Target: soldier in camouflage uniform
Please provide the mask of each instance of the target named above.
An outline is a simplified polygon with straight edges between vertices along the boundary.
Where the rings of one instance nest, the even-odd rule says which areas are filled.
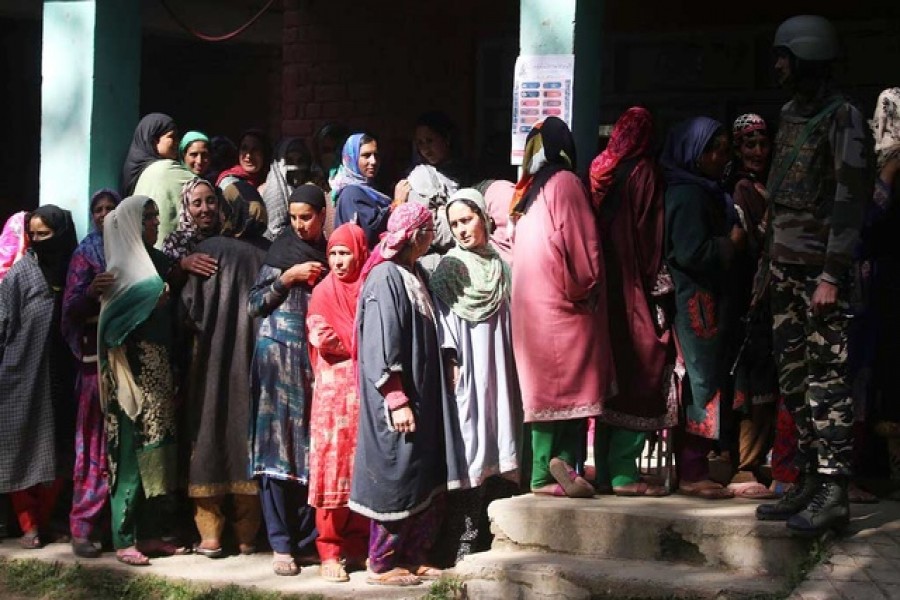
[[[774,344],[782,395],[795,420],[798,437],[797,465],[802,473],[796,486],[777,503],[758,506],[757,517],[763,520],[786,520],[790,529],[811,535],[846,524],[849,518],[848,482],[851,466],[853,410],[847,371],[848,305],[850,289],[849,271],[862,222],[866,193],[865,124],[861,113],[833,88],[829,70],[839,51],[834,27],[823,17],[805,15],[788,19],[777,29],[774,45],[778,82],[792,91],[792,99],[783,107],[769,182],[770,210],[768,253],[770,265]]]

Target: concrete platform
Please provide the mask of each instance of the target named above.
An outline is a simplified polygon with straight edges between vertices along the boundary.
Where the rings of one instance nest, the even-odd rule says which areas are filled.
[[[628,498],[605,496],[588,499],[573,499],[526,495],[493,502],[489,509],[495,535],[494,550],[547,552],[586,558],[654,561],[779,577],[792,572],[806,556],[810,542],[790,535],[783,523],[757,521],[753,513],[759,502],[746,500],[708,501],[675,495],[662,498]]]

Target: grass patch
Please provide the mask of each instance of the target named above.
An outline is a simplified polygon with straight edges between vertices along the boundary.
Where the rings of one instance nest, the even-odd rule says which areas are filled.
[[[218,587],[173,581],[150,575],[129,575],[100,568],[86,568],[79,564],[48,563],[37,560],[16,560],[0,559],[0,592],[44,600],[251,600],[325,600],[321,595],[287,595],[231,585]]]
[[[463,580],[453,577],[447,576],[443,576],[432,584],[428,591],[422,598],[422,600],[460,600],[466,598]]]

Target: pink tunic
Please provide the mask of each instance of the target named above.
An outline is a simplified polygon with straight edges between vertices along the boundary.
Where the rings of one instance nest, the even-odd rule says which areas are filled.
[[[607,325],[603,262],[595,218],[585,188],[574,173],[562,171],[551,177],[525,214],[516,224],[513,255],[512,306],[513,345],[518,368],[526,422],[563,420],[595,416],[601,413],[604,399],[615,394],[614,372]]]

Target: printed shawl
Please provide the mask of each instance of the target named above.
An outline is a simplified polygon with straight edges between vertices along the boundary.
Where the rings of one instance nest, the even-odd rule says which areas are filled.
[[[619,118],[613,128],[607,148],[596,157],[590,167],[590,183],[592,202],[595,210],[599,209],[614,180],[616,169],[623,161],[642,156],[647,153],[651,146],[653,131],[653,122],[651,114],[647,109],[640,107],[632,107],[625,111]]]

